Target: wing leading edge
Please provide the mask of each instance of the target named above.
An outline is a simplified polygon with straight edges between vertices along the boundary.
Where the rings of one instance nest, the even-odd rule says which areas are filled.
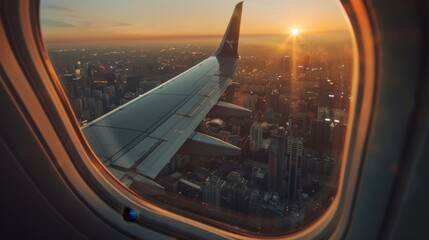
[[[113,174],[127,185],[137,181],[154,183],[149,179],[154,179],[187,140],[195,136],[195,129],[210,111],[218,102],[221,95],[232,82],[231,78],[234,74],[239,56],[237,52],[242,8],[242,1],[236,6],[219,48],[214,55],[181,74],[141,96],[97,119],[82,128],[83,133],[95,153]],[[239,148],[219,140],[215,145],[229,148],[229,152],[234,151],[239,152]]]

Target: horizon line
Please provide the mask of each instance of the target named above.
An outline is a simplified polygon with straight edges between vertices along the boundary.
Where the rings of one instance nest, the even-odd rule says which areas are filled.
[[[181,40],[204,39],[211,39],[222,38],[223,34],[195,34],[177,35],[179,34],[165,35],[160,34],[154,35],[125,35],[95,36],[81,37],[83,38],[75,37],[54,37],[44,36],[42,34],[44,42],[49,44],[71,42],[69,41],[77,42],[103,42],[110,41],[108,42],[129,41],[143,41],[166,40]],[[284,33],[247,33],[240,36],[241,37],[268,37],[287,36],[290,34]],[[303,35],[328,34],[337,33],[346,33],[350,30],[346,29],[335,29],[331,30],[325,30],[306,32],[300,33]]]

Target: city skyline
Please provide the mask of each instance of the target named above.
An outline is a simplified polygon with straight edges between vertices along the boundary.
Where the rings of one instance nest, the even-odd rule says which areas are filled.
[[[238,1],[223,0],[214,2],[188,0],[179,2],[139,1],[116,2],[112,1],[94,2],[76,1],[72,2],[43,0],[41,4],[41,26],[44,39],[48,44],[95,44],[108,42],[140,41],[199,38],[218,38],[222,35],[230,12],[226,9],[231,9]],[[245,11],[241,28],[241,36],[258,35],[280,35],[289,36],[293,28],[299,29],[299,35],[308,35],[324,32],[338,32],[347,31],[349,23],[344,15],[344,10],[338,1],[329,1],[321,3],[308,0],[304,1],[280,1],[276,0],[264,1],[256,1],[248,0],[244,5]]]

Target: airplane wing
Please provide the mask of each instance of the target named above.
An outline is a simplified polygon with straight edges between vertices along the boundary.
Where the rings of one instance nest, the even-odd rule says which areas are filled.
[[[231,78],[235,71],[239,57],[237,52],[242,8],[242,1],[236,6],[220,46],[214,55],[181,74],[141,96],[97,119],[82,128],[83,133],[95,153],[106,166],[110,169],[112,173],[126,184],[138,178],[142,181],[154,179],[176,153],[185,143],[196,144],[222,149],[225,155],[239,154],[241,149],[222,141],[194,131],[213,107],[220,108],[227,106],[225,103],[219,104],[219,98],[224,91],[232,82]],[[245,110],[235,106],[238,112]]]

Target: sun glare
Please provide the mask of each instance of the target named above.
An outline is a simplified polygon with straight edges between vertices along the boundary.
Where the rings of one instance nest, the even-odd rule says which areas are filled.
[[[291,31],[291,35],[296,36],[299,32],[300,31],[296,28],[293,28]]]

